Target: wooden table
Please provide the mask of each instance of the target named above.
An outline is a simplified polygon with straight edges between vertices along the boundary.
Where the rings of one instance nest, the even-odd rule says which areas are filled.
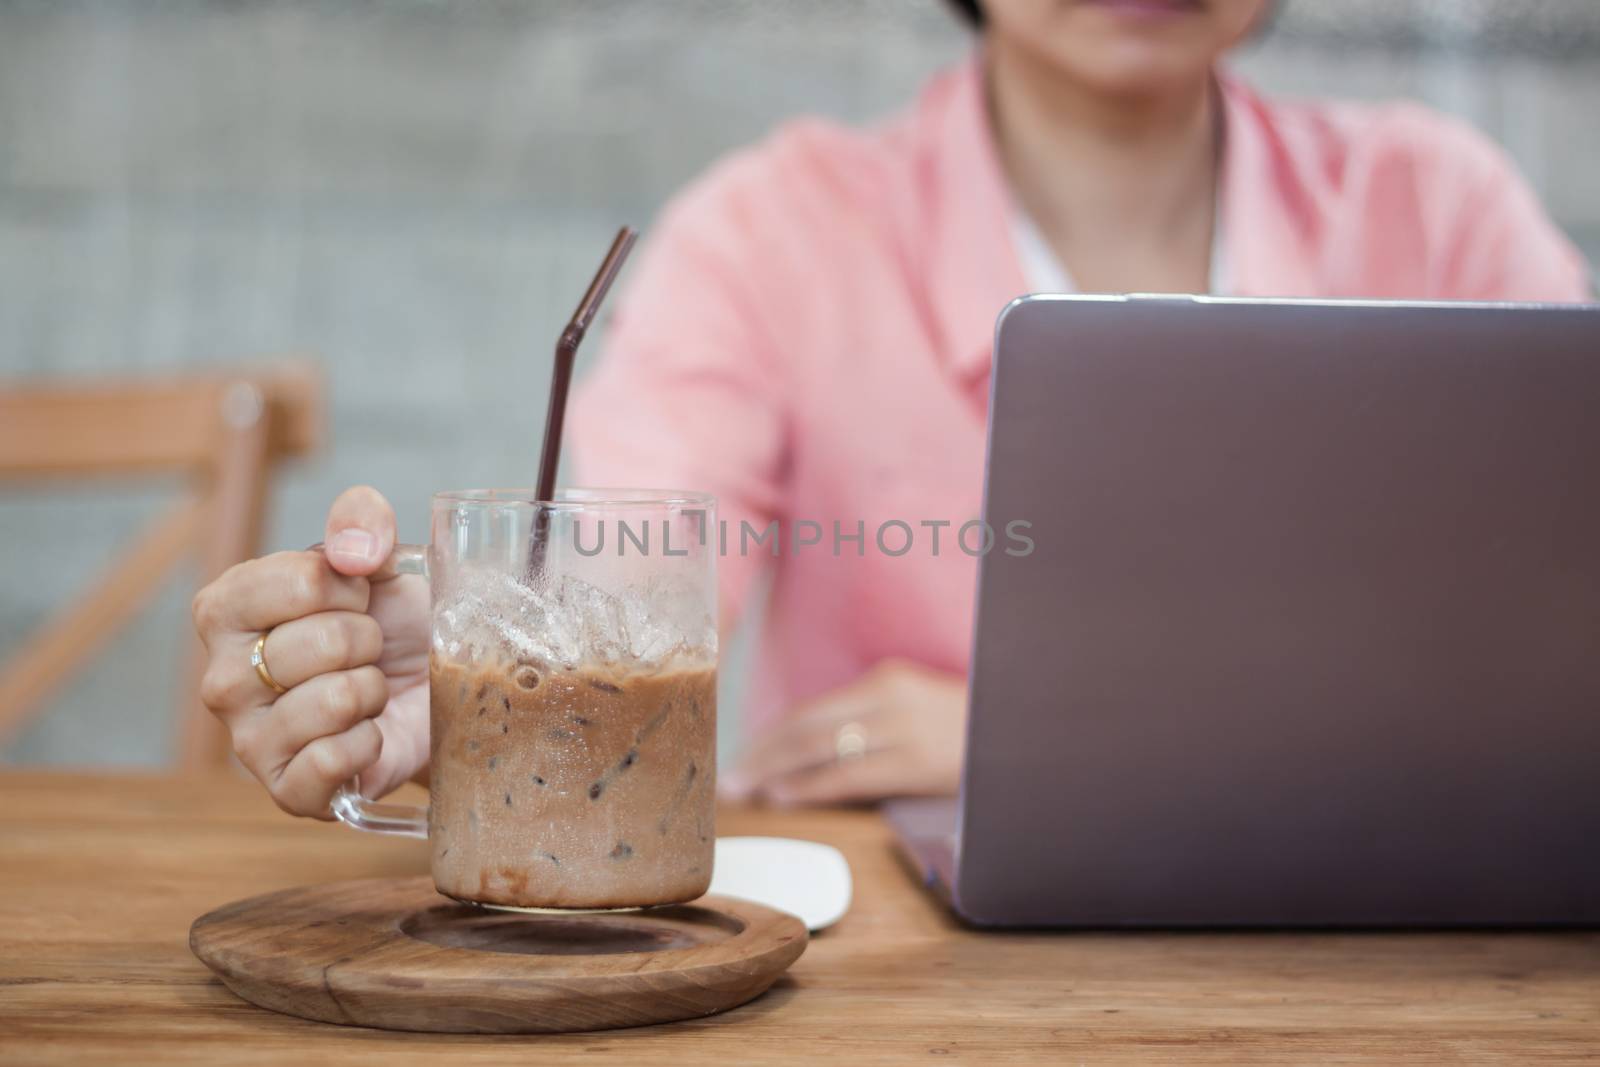
[[[191,919],[228,900],[305,882],[420,873],[427,863],[420,843],[360,834],[279,814],[252,783],[228,778],[190,779],[32,773],[0,774],[0,1064],[410,1064],[530,1063],[767,1064],[826,1058],[839,1067],[896,1062],[964,1063],[1449,1061],[1572,1062],[1600,1057],[1600,933],[1371,934],[978,934],[958,928],[912,882],[893,855],[880,820],[866,813],[726,813],[719,828],[726,833],[772,833],[825,840],[845,850],[857,878],[855,906],[843,922],[816,939],[788,977],[761,999],[726,1015],[666,1026],[555,1037],[448,1037],[391,1033],[310,1023],[261,1010],[236,999],[190,955],[185,942]]]

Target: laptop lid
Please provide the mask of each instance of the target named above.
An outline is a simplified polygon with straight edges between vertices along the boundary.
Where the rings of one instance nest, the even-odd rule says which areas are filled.
[[[1035,548],[1025,557],[992,550],[980,567],[955,902],[974,922],[1027,925],[1600,923],[1600,308],[1036,296],[1015,301],[998,322],[984,515],[993,528],[1024,519]]]

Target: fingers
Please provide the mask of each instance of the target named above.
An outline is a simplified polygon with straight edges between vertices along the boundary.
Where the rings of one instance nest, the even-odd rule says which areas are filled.
[[[293,688],[273,704],[234,718],[231,724],[235,750],[242,764],[271,789],[292,759],[308,745],[321,738],[340,734],[383,711],[388,698],[388,683],[377,667],[363,666],[352,670],[323,674]]]
[[[396,537],[396,522],[393,508],[382,495],[368,485],[344,490],[331,506],[325,527],[324,550],[328,563],[337,571],[346,575],[369,576],[379,569],[392,552]]]
[[[903,750],[885,750],[850,760],[835,760],[826,764],[807,768],[766,784],[761,791],[765,799],[776,806],[801,806],[866,802],[879,800],[888,795],[914,795],[922,791],[910,779]]]
[[[262,652],[270,675],[281,687],[292,690],[315,676],[380,662],[385,638],[380,624],[368,615],[345,611],[322,612],[287,622],[270,630]],[[201,694],[204,704],[227,721],[237,712],[271,704],[279,695],[262,680],[250,660],[256,634],[239,634],[212,643],[206,674],[202,681]]]
[[[859,686],[848,686],[825,696],[791,718],[776,726],[756,741],[732,772],[726,776],[721,790],[725,798],[734,801],[746,799],[767,783],[802,770],[830,763],[837,759],[837,732],[843,724],[858,721],[867,726],[875,716],[879,708],[871,692]]]
[[[194,623],[208,648],[218,639],[232,633],[257,633],[299,617],[326,611],[365,612],[371,587],[365,578],[344,576],[331,568],[320,552],[293,551],[281,552],[233,566],[197,594],[193,606]]]
[[[373,720],[384,734],[381,753],[377,761],[360,771],[360,785],[364,794],[370,797],[384,796],[413,778],[419,769],[427,767],[429,756],[428,708],[427,693],[424,686],[421,692],[413,691],[409,699],[395,696],[391,688],[391,698],[381,715]]]
[[[383,736],[375,720],[365,719],[344,732],[317,738],[301,748],[266,787],[280,808],[291,814],[331,819],[329,803],[339,785],[352,779],[379,760],[383,745]]]
[[[350,611],[324,611],[284,623],[269,631],[263,651],[271,675],[281,686],[292,689],[317,676],[378,662],[383,650],[384,635],[379,623],[367,614]]]
[[[813,702],[758,741],[725,781],[721,794],[731,800],[763,799],[783,805],[858,802],[900,795],[942,795],[956,792],[959,782],[966,716],[966,689],[961,679],[911,664],[886,661],[856,681]],[[865,736],[865,752],[840,751],[840,729],[854,722]]]

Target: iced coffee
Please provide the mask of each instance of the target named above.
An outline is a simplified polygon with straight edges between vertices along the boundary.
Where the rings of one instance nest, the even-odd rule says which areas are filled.
[[[432,738],[430,835],[435,883],[440,892],[466,901],[523,907],[608,908],[674,903],[693,899],[705,893],[712,873],[716,676],[714,666],[676,661],[644,666],[593,663],[565,665],[494,658],[479,662],[453,662],[436,650],[431,664]]]
[[[334,795],[332,813],[355,829],[430,838],[435,886],[455,899],[493,906],[562,909],[612,909],[680,903],[704,894],[712,878],[718,636],[714,498],[675,490],[562,490],[554,501],[531,498],[522,490],[464,490],[434,495],[429,544],[395,546],[396,593],[428,599],[430,623],[431,757],[429,808],[374,801],[349,782]]]

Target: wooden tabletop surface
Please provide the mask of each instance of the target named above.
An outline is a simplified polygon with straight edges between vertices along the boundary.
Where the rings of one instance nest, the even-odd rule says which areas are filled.
[[[1600,933],[1139,933],[981,934],[959,928],[914,884],[893,854],[883,824],[872,814],[729,812],[720,817],[720,832],[791,835],[830,842],[845,851],[857,880],[854,907],[840,924],[816,938],[787,978],[750,1006],[704,1020],[639,1029],[548,1037],[460,1037],[382,1032],[307,1022],[258,1009],[235,998],[189,952],[185,938],[194,917],[229,900],[294,885],[357,877],[414,875],[427,869],[422,844],[288,818],[245,780],[0,772],[0,1064],[410,1064],[532,1063],[767,1064],[826,1058],[842,1067],[883,1063],[1356,1062],[1499,1060],[1516,1063],[1593,1061],[1600,1052]]]

